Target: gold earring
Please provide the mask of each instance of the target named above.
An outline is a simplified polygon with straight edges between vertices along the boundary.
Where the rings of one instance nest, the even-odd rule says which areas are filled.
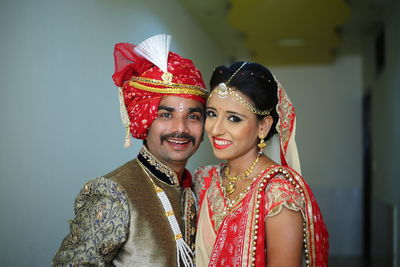
[[[260,150],[259,151],[260,154],[262,154],[265,147],[266,147],[266,143],[264,141],[264,137],[265,139],[264,135],[262,135],[258,138],[260,138],[260,141],[258,145],[257,145]]]

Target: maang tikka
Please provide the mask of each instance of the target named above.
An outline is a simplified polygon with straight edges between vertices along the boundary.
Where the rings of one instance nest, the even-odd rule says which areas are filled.
[[[217,85],[215,89],[211,92],[208,98],[208,100],[209,100],[215,92],[220,98],[225,98],[229,95],[231,95],[236,98],[236,100],[246,107],[248,109],[253,113],[257,115],[260,115],[265,116],[270,114],[271,109],[267,110],[261,110],[257,108],[237,93],[231,88],[226,85],[231,81],[231,80],[243,67],[248,62],[244,62],[231,76],[226,83],[221,83]]]

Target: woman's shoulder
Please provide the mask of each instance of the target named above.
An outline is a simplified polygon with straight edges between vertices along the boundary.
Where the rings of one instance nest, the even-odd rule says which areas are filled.
[[[285,189],[286,192],[290,191],[294,193],[295,192],[299,191],[298,180],[302,179],[294,170],[289,167],[280,165],[275,165],[266,170],[263,175],[265,183],[265,189],[267,193],[271,191]]]
[[[267,179],[268,183],[275,180],[287,180],[291,182],[300,179],[302,179],[300,175],[294,170],[291,168],[287,166],[279,165],[274,165],[264,170],[263,174],[262,172],[262,177]]]
[[[295,211],[304,210],[304,200],[302,196],[302,190],[298,184],[298,179],[301,179],[298,173],[289,167],[285,166],[277,165],[266,170],[264,174],[265,181],[266,181],[265,185],[266,207],[268,217],[276,215],[280,213],[283,207],[289,208],[291,210]]]

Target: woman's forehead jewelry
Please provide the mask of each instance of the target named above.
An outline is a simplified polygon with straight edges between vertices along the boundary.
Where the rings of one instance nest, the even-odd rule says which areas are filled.
[[[210,94],[208,98],[209,101],[214,93],[216,93],[219,98],[225,98],[229,95],[233,96],[239,102],[243,105],[249,110],[253,113],[258,115],[262,115],[262,116],[271,114],[270,113],[271,109],[267,110],[260,110],[258,109],[241,96],[234,90],[229,87],[224,83],[220,83]]]
[[[225,83],[221,83],[214,89],[213,93],[216,89],[217,96],[218,94],[218,97],[222,98],[226,98],[230,92],[229,93],[230,88],[227,87]]]
[[[247,101],[241,96],[232,89],[226,85],[231,81],[231,80],[247,63],[248,62],[244,62],[232,75],[228,80],[226,83],[220,83],[210,94],[208,98],[208,100],[210,100],[213,94],[217,93],[218,97],[222,98],[226,98],[229,94],[236,98],[236,100],[242,104],[253,113],[258,115],[262,115],[262,116],[271,114],[270,113],[271,109],[267,110],[260,110]]]

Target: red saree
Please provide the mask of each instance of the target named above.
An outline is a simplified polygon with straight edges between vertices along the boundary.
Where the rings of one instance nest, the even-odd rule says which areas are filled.
[[[196,240],[196,253],[200,254],[196,259],[198,266],[206,265],[208,260],[208,266],[265,266],[265,221],[266,217],[278,214],[283,207],[302,212],[304,231],[304,252],[306,266],[327,266],[328,258],[328,234],[319,209],[311,190],[303,178],[290,168],[282,166],[276,166],[263,171],[253,183],[250,190],[236,205],[231,211],[227,213],[227,207],[221,186],[220,166],[200,167],[195,175],[195,180],[200,208],[198,231],[203,233],[211,230],[206,228],[211,225],[216,237],[206,238],[203,234],[199,234]],[[204,248],[203,243],[213,243],[211,251]],[[207,254],[204,259],[198,259],[203,254]]]
[[[200,167],[195,174],[195,190],[198,196],[200,209],[198,219],[198,225],[196,239],[196,266],[222,266],[226,267],[251,266],[266,266],[265,245],[265,219],[279,213],[283,207],[301,212],[303,220],[305,266],[324,267],[328,265],[328,233],[318,205],[310,188],[301,176],[300,165],[295,139],[296,121],[296,116],[294,107],[280,83],[276,81],[278,85],[278,103],[276,108],[279,118],[276,127],[277,133],[268,141],[268,145],[264,153],[271,159],[279,164],[260,173],[252,184],[249,191],[241,198],[229,212],[222,186],[221,170],[225,165]]]

